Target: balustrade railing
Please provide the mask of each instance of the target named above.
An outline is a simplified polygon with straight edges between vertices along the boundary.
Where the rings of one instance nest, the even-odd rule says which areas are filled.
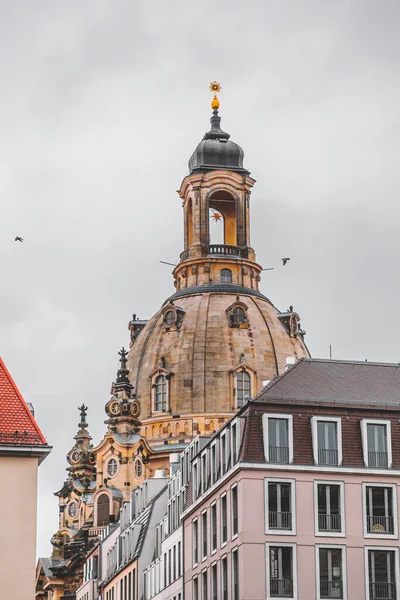
[[[219,255],[230,255],[241,256],[241,251],[239,247],[231,245],[223,244],[210,244],[208,248],[208,254]]]
[[[341,532],[341,514],[328,514],[318,513],[318,527],[319,531],[336,532]]]
[[[343,599],[343,585],[342,581],[336,580],[338,581],[320,580],[320,598],[329,599],[336,599],[334,598]]]
[[[269,462],[274,463],[278,463],[289,464],[289,448],[284,446],[269,446]]]
[[[337,466],[338,464],[338,450],[336,449],[318,449],[318,464],[321,465],[328,465]]]
[[[270,578],[270,596],[273,597],[289,597],[287,598],[293,597],[293,579],[274,579]]]
[[[269,511],[269,529],[292,529],[292,516],[291,512],[285,512]]]
[[[369,585],[370,592],[369,596],[371,600],[396,600],[397,596],[396,591],[396,584],[391,582],[371,582]]]
[[[368,533],[374,533],[379,534],[384,533],[389,534],[393,534],[394,531],[393,526],[393,517],[387,516],[367,516],[367,529]]]
[[[369,450],[368,455],[368,467],[383,468],[388,468],[388,456],[387,452],[370,452]]]

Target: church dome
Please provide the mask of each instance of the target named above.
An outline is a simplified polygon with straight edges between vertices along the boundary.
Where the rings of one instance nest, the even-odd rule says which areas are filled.
[[[221,118],[219,116],[217,110],[214,110],[210,120],[211,124],[211,130],[204,135],[202,140],[196,148],[189,161],[189,169],[190,173],[205,171],[215,169],[228,169],[248,174],[243,165],[244,153],[241,147],[237,144],[229,139],[230,135],[222,131],[220,127]]]
[[[148,322],[131,348],[128,363],[131,381],[136,391],[136,397],[141,403],[143,420],[155,418],[163,411],[164,415],[182,419],[181,430],[185,427],[185,416],[207,414],[211,420],[215,415],[228,416],[259,391],[265,382],[284,371],[287,357],[300,358],[308,355],[296,313],[292,310],[286,313],[280,313],[265,296],[256,290],[233,284],[212,284],[181,290],[167,300],[162,307]],[[158,378],[165,378],[165,399],[160,387],[160,404],[155,396],[158,391]]]

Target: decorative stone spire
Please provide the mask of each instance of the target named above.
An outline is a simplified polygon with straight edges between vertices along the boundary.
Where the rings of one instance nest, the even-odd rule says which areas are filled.
[[[68,454],[67,459],[70,465],[68,469],[71,477],[87,481],[88,480],[94,479],[96,458],[91,450],[92,446],[91,441],[92,439],[87,428],[88,426],[86,419],[88,407],[83,404],[77,409],[80,411],[80,421],[78,424],[78,431],[75,437],[75,444]]]

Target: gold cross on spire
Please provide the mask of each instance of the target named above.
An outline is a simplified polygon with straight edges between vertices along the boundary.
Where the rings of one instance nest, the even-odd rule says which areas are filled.
[[[210,91],[214,93],[214,95],[213,99],[211,103],[211,106],[213,110],[218,110],[220,105],[217,95],[221,90],[221,86],[218,82],[214,81],[210,83]]]

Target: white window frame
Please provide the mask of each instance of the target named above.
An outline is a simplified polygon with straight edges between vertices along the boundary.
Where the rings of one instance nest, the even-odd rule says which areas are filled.
[[[213,600],[214,585],[213,578],[213,567],[215,566],[217,570],[216,585],[216,597],[218,600],[219,596],[219,586],[218,567],[218,563],[215,559],[210,565],[209,574],[210,572],[210,600]]]
[[[293,595],[292,600],[298,600],[297,589],[297,581],[298,577],[297,572],[297,544],[293,543],[285,543],[278,540],[273,542],[266,542],[265,546],[266,548],[266,574],[267,598],[270,598],[270,554],[269,556],[270,547],[292,547],[292,556],[293,588]],[[273,596],[274,600],[286,600],[288,597],[279,597]]]
[[[237,419],[235,419],[231,424],[231,433],[230,437],[231,447],[231,466],[234,466],[234,454],[233,450],[234,442],[235,440],[236,448],[236,462],[238,461],[240,448],[239,441],[240,437],[239,432],[239,423]],[[236,431],[236,435],[234,435],[234,426]]]
[[[238,487],[238,483],[236,482],[235,484],[231,486],[230,491],[230,518],[231,536],[231,540],[233,540],[237,538],[239,534],[239,500]],[[233,497],[232,492],[235,488],[236,489],[237,497],[237,524],[238,532],[235,534],[233,534]]]
[[[192,542],[192,565],[194,569],[199,563],[199,557],[200,559],[199,552],[199,520],[197,517],[192,520],[192,528],[191,532]],[[194,525],[196,522],[197,526],[196,524],[197,536],[196,542],[197,552],[197,560],[195,563],[195,554],[194,537],[193,533],[194,529]],[[167,587],[166,584],[165,587]]]
[[[263,436],[265,461],[269,464],[269,444],[268,423],[269,419],[286,419],[288,422],[288,431],[289,453],[289,464],[293,464],[293,415],[285,413],[263,413],[262,418]]]
[[[228,511],[228,505],[229,505],[226,492],[224,492],[220,497],[220,547],[222,548],[226,546],[228,541],[229,534],[228,527],[229,520]],[[223,516],[222,507],[222,501],[224,497],[226,501],[226,524],[227,530],[226,535],[226,539],[227,540],[223,541],[223,521],[222,514]]]
[[[219,438],[218,438],[211,444],[210,449],[210,459],[211,481],[211,485],[212,485],[217,482],[218,478],[218,472],[220,456],[219,442]],[[212,458],[212,449],[215,448],[215,464]]]
[[[214,555],[216,552],[218,548],[218,513],[217,502],[216,500],[211,503],[210,508],[210,555]],[[215,525],[216,529],[215,531],[216,537],[216,544],[215,548],[212,548],[213,530],[213,525],[212,512],[214,507],[215,507],[216,515],[216,521]]]
[[[362,496],[363,518],[363,528],[364,538],[384,540],[385,539],[398,539],[398,518],[397,501],[398,503],[397,494],[397,485],[395,484],[379,482],[362,482]],[[392,489],[393,530],[394,534],[367,533],[367,500],[366,495],[367,491],[366,487],[376,487],[380,488],[384,487]]]
[[[312,440],[314,464],[317,465],[319,464],[318,457],[318,422],[332,422],[336,423],[337,442],[338,456],[338,465],[322,465],[325,467],[330,467],[333,469],[342,466],[343,457],[342,454],[342,432],[341,419],[340,417],[318,416],[312,416],[311,420]]]
[[[345,545],[327,544],[317,544],[315,547],[315,553],[316,575],[316,588],[317,600],[321,600],[320,591],[320,564],[319,549],[330,549],[332,550],[339,549],[342,551],[342,574],[343,596],[343,600],[347,600],[348,596],[347,591],[347,562],[346,547]]]
[[[314,532],[316,537],[345,537],[346,533],[345,508],[345,486],[343,481],[329,480],[314,480],[314,528]],[[318,528],[318,485],[336,485],[340,486],[340,505],[341,527],[341,532],[330,532],[324,531],[320,532]]]
[[[363,453],[364,465],[369,468],[372,468],[382,470],[384,467],[370,467],[368,461],[368,446],[367,429],[367,425],[386,425],[388,463],[388,469],[392,469],[392,454],[391,431],[391,421],[382,419],[363,419],[360,421],[361,429],[361,433],[363,449]]]
[[[264,478],[264,504],[265,526],[265,534],[274,535],[296,535],[296,479],[276,478]],[[270,483],[285,483],[291,485],[291,498],[292,520],[292,528],[287,530],[279,529],[269,529],[269,493],[268,484]]]
[[[199,594],[199,578],[197,575],[193,577],[192,584],[192,598],[195,600],[200,600],[201,596],[201,590]],[[195,598],[194,590],[195,582],[196,580],[197,586],[197,597]]]
[[[400,591],[400,576],[399,553],[399,547],[393,546],[364,546],[364,568],[365,580],[366,600],[371,600],[369,589],[369,579],[368,556],[368,552],[371,551],[393,551],[395,555],[395,571],[396,593],[396,597],[399,597]]]
[[[201,530],[200,534],[201,542],[201,554],[200,558],[201,562],[206,561],[209,554],[209,534],[208,536],[209,531],[209,527],[207,509],[204,509],[201,513],[201,520],[200,518],[201,526]],[[204,516],[205,514],[206,524],[206,539],[207,551],[205,555],[204,553],[204,528],[203,526]]]

